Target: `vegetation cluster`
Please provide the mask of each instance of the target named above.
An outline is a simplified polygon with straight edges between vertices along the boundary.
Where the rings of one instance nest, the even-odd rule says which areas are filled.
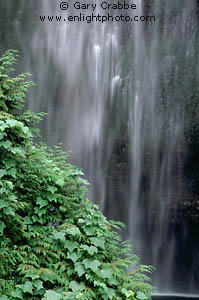
[[[145,300],[149,299],[152,288],[148,282],[149,278],[147,274],[152,271],[152,267],[138,264],[138,257],[132,253],[131,247],[128,241],[122,242],[120,237],[116,231],[124,225],[120,222],[108,221],[98,208],[87,199],[88,183],[84,178],[81,170],[67,162],[67,153],[61,151],[61,147],[56,146],[52,149],[41,143],[35,143],[34,138],[37,133],[35,123],[40,121],[45,113],[36,114],[32,112],[23,110],[24,100],[28,88],[34,84],[27,79],[29,74],[21,74],[15,77],[10,75],[17,60],[17,52],[9,49],[0,59],[0,300],[73,300],[78,299],[89,300],[93,299],[102,300],[120,300],[124,299]],[[131,266],[133,271],[128,271]]]

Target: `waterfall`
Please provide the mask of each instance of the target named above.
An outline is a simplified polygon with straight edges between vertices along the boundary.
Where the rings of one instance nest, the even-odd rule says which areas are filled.
[[[103,22],[40,21],[39,16],[61,16],[63,20],[74,14],[92,15],[92,8],[77,10],[71,4],[75,1],[70,1],[70,10],[60,10],[61,1],[47,0],[37,1],[21,0],[19,6],[12,0],[0,0],[5,22],[0,23],[4,34],[0,38],[2,49],[10,48],[21,49],[21,62],[20,71],[30,71],[37,86],[30,92],[28,107],[34,111],[46,111],[48,115],[41,128],[48,144],[63,143],[65,150],[72,150],[71,161],[83,169],[90,183],[89,199],[99,204],[100,208],[108,217],[124,221],[127,225],[127,230],[124,236],[132,241],[133,248],[143,263],[155,266],[153,282],[159,292],[177,292],[194,293],[198,292],[199,271],[198,273],[199,257],[197,250],[199,240],[191,232],[190,218],[187,211],[192,214],[192,205],[196,197],[197,183],[195,179],[196,167],[192,158],[195,146],[199,144],[193,141],[198,132],[199,109],[198,100],[199,90],[198,86],[199,72],[199,6],[196,0],[137,0],[124,2],[136,5],[136,9],[120,10],[112,9],[106,10],[101,7],[102,0],[95,0],[96,7],[94,14],[107,15],[109,13],[115,16],[122,13],[132,18],[132,22],[113,21]],[[116,1],[107,1],[107,3],[119,3]],[[85,0],[84,5],[92,2]],[[8,23],[8,28],[3,24]]]

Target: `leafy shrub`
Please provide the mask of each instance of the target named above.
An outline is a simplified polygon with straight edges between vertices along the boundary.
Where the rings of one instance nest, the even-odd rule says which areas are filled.
[[[9,49],[0,60],[0,204],[0,300],[39,300],[66,300],[83,299],[112,300],[127,299],[141,300],[150,299],[151,285],[147,283],[149,277],[145,274],[153,269],[149,266],[138,265],[138,258],[131,253],[131,246],[127,241],[122,242],[119,236],[114,230],[120,228],[123,224],[107,220],[94,204],[86,198],[88,182],[82,178],[83,174],[80,169],[67,163],[67,155],[57,146],[52,149],[43,144],[39,145],[34,143],[34,131],[30,125],[41,119],[42,114],[37,115],[30,112],[16,114],[14,110],[22,108],[25,92],[33,83],[25,80],[29,74],[23,74],[13,78],[8,75],[16,61],[16,52]],[[130,273],[126,271],[130,266],[134,266],[134,271]]]

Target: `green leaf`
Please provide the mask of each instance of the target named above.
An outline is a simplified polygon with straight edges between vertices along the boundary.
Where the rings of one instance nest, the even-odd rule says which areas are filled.
[[[10,190],[13,190],[13,183],[11,181],[8,181],[7,179],[6,184],[9,187]],[[13,199],[17,199],[15,195],[10,195],[10,200],[12,196]],[[14,200],[13,201],[14,201]]]
[[[90,255],[94,255],[93,254],[98,252],[97,248],[94,246],[90,246],[90,247],[86,245],[84,245],[80,247],[87,251]]]
[[[7,171],[7,175],[9,175],[15,178],[16,178],[16,168],[11,168]]]
[[[0,169],[0,170],[0,179],[8,173],[4,170],[2,169]]]
[[[33,294],[33,286],[31,281],[26,281],[24,285],[23,286],[23,291],[24,293],[28,293]]]
[[[94,282],[94,286],[102,287],[104,290],[108,288],[107,287],[105,283],[95,280]]]
[[[6,107],[5,101],[1,100],[0,105],[0,106],[3,110],[3,111],[7,112],[8,110],[7,105]],[[3,95],[4,94],[1,94],[1,98]]]
[[[83,282],[79,283],[75,281],[71,281],[69,285],[69,288],[74,292],[81,291],[85,289],[85,284]]]
[[[87,221],[85,219],[79,218],[78,221],[79,224],[83,224]]]
[[[17,126],[22,127],[20,126],[21,124],[24,125],[22,123],[16,120],[6,120],[6,124],[7,124],[11,127],[16,127]]]
[[[6,133],[2,132],[4,133],[0,133],[0,140],[2,140],[6,135]],[[0,297],[0,299],[1,299],[1,298]]]
[[[135,293],[132,291],[125,289],[127,288],[122,288],[122,292],[127,298],[132,297],[133,297]]]
[[[103,238],[99,238],[93,237],[94,238],[90,238],[91,243],[97,247],[104,249],[105,247],[105,240]]]
[[[0,209],[7,207],[8,207],[8,203],[3,200],[1,200],[0,203]]]
[[[79,278],[80,277],[85,273],[85,269],[83,265],[81,264],[83,263],[78,262],[76,263],[75,264],[75,270],[78,274]]]
[[[25,150],[20,147],[15,147],[11,149],[11,152],[16,155],[18,155],[22,157],[25,157]]]
[[[113,273],[110,268],[106,267],[104,268],[102,268],[99,272],[99,276],[104,279],[107,278],[111,278],[111,277]]]
[[[0,121],[0,130],[1,132],[5,130],[6,127],[7,129],[7,126],[4,121]]]
[[[23,299],[24,299],[22,291],[17,289],[17,290],[11,293],[11,296],[16,298]]]
[[[27,126],[23,126],[22,129],[23,133],[27,134],[28,133],[30,132],[29,128]]]
[[[46,195],[48,199],[49,202],[53,202],[51,201],[57,202],[57,195],[55,194],[48,193],[48,195]]]
[[[137,292],[136,294],[136,298],[140,300],[145,300],[149,298],[142,292]]]
[[[58,178],[55,182],[58,186],[63,187],[64,185],[64,179],[62,178]]]
[[[78,243],[77,242],[73,242],[69,240],[65,240],[64,244],[64,248],[67,248],[71,253],[74,249],[78,248]]]
[[[0,188],[0,193],[1,195],[6,194],[8,194],[8,190],[4,188]],[[0,204],[0,206],[1,206],[1,205]]]
[[[83,263],[86,269],[90,269],[94,272],[95,272],[99,269],[98,268],[100,265],[101,264],[100,261],[96,260],[84,259],[82,263]]]
[[[42,268],[42,272],[40,274],[40,278],[44,280],[45,281],[49,281],[53,283],[54,283],[55,279],[56,279],[56,275],[55,274],[52,270],[48,269],[46,269]]]
[[[33,222],[39,222],[40,223],[41,222],[40,218],[36,215],[33,215],[32,218]]]
[[[0,145],[4,147],[3,148],[7,150],[8,149],[9,149],[12,144],[10,141],[4,141],[6,142],[1,142]]]
[[[32,279],[32,280],[37,279],[39,278],[39,274],[36,273],[31,270],[28,270],[26,274],[26,277],[28,277]]]
[[[4,210],[4,214],[7,215],[9,215],[14,216],[15,214],[12,208],[10,207],[6,207]]]
[[[45,294],[43,295],[46,297],[41,299],[43,300],[59,300],[63,297],[61,295],[52,290],[47,290]]]
[[[67,254],[67,258],[71,259],[74,263],[78,260],[78,256],[77,256],[76,252],[72,252],[74,253],[69,253]]]
[[[83,169],[77,168],[73,168],[70,173],[70,175],[75,176],[80,175],[84,175],[83,171],[81,170]]]
[[[109,299],[112,299],[115,294],[115,293],[114,289],[110,288],[107,288],[106,291],[107,294]]]
[[[41,208],[48,205],[48,201],[43,199],[39,197],[40,198],[37,198],[36,204],[39,204],[40,205],[40,209]]]
[[[14,167],[16,167],[16,161],[12,160],[4,160],[4,164],[7,170],[8,169]]]
[[[43,287],[43,282],[40,280],[35,280],[37,281],[33,282],[34,287],[38,290],[42,289]]]
[[[4,222],[0,221],[0,234],[3,234],[3,231],[5,227],[6,227]]]
[[[0,300],[8,300],[9,298],[5,295],[1,296],[0,295]]]
[[[74,225],[70,226],[70,227],[66,229],[66,233],[73,236],[77,236],[81,235],[81,233],[78,227]]]
[[[49,192],[50,191],[53,195],[57,190],[57,187],[51,186],[50,186],[47,188]]]
[[[84,226],[83,229],[86,234],[90,236],[91,235],[95,235],[96,231],[96,227],[90,226]]]
[[[87,181],[87,180],[80,177],[78,179],[78,183],[80,184],[87,185],[87,186],[91,184]]]
[[[32,221],[30,217],[26,216],[24,219],[24,224],[32,224]]]
[[[56,240],[60,240],[64,242],[65,242],[65,232],[61,232],[55,231],[54,230],[53,235]]]

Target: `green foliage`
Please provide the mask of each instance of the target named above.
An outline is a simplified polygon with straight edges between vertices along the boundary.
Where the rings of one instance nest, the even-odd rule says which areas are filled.
[[[8,112],[13,109],[21,109],[24,105],[25,92],[26,92],[31,85],[33,85],[34,84],[30,81],[26,81],[26,78],[31,75],[28,73],[24,73],[12,78],[9,75],[10,72],[14,70],[12,66],[16,63],[17,52],[13,50],[8,50],[3,57],[0,58],[0,106],[2,110]]]
[[[18,53],[14,50],[8,50],[0,59],[0,120],[3,120],[13,118],[15,114],[15,119],[23,122],[24,124],[29,126],[35,123],[40,121],[45,114],[46,113],[42,113],[36,114],[30,111],[19,114],[14,113],[18,110],[21,110],[24,106],[24,99],[29,88],[35,84],[31,81],[26,79],[30,77],[30,73],[24,73],[19,75],[15,77],[10,77],[9,74],[16,70],[12,67],[17,61]]]
[[[0,59],[0,85],[3,91],[2,102],[3,115],[0,119],[0,259],[0,300],[39,300],[72,300],[79,299],[116,300],[131,299],[143,300],[150,299],[151,285],[146,282],[150,279],[146,274],[152,272],[152,267],[139,265],[137,256],[132,254],[131,247],[127,241],[123,242],[115,231],[123,225],[118,222],[108,221],[99,210],[97,206],[91,203],[86,197],[88,182],[82,178],[83,174],[80,169],[67,163],[67,155],[57,146],[51,149],[44,145],[35,145],[33,141],[33,135],[28,125],[33,119],[28,112],[14,116],[12,109],[21,108],[25,89],[32,84],[11,78],[6,74],[15,62],[13,51],[8,51],[6,55]],[[126,272],[130,265],[134,268],[133,272]],[[9,89],[12,96],[6,96]],[[1,83],[6,79],[7,85]],[[34,116],[34,120],[41,117]],[[26,78],[21,75],[17,78]],[[16,88],[14,82],[19,84]]]

